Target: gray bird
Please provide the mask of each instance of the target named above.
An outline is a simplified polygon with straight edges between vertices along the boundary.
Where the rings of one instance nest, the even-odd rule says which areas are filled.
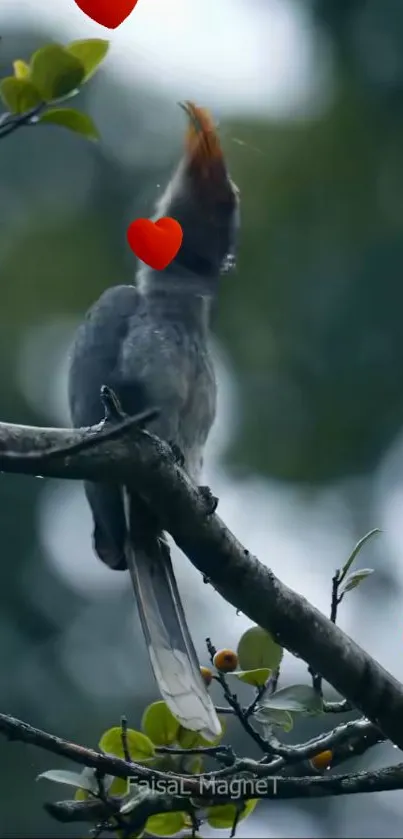
[[[184,155],[156,209],[155,218],[170,216],[180,222],[183,232],[183,242],[175,260],[161,272],[143,265],[138,269],[135,285],[120,285],[107,289],[91,309],[76,334],[69,371],[69,398],[72,421],[75,427],[94,425],[102,420],[101,387],[106,384],[115,392],[125,413],[132,415],[149,407],[157,407],[161,412],[148,429],[182,453],[185,469],[195,483],[199,483],[204,449],[216,412],[216,381],[208,345],[210,309],[219,287],[219,277],[233,262],[239,223],[239,192],[229,177],[216,131],[208,112],[187,102],[183,107],[189,119]],[[201,675],[198,660],[186,621],[166,542],[157,517],[142,498],[126,487],[86,482],[85,491],[93,516],[93,544],[98,557],[112,569],[130,571],[142,626],[153,670],[162,696],[176,718],[185,728],[199,732],[210,742],[221,732],[221,726]]]

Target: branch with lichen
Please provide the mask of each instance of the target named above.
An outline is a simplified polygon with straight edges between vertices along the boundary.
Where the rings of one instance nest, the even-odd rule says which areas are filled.
[[[377,725],[398,746],[403,747],[403,687],[347,635],[303,598],[288,588],[242,546],[211,507],[205,496],[190,480],[173,457],[170,446],[135,425],[118,431],[111,428],[109,438],[103,436],[102,428],[84,429],[44,429],[0,423],[0,467],[1,471],[70,479],[101,481],[106,479],[129,485],[140,492],[159,516],[163,527],[169,533],[195,566],[227,601],[258,625],[265,628],[286,648],[306,661],[315,673],[319,673],[349,702]]]
[[[146,735],[130,730],[124,716],[121,725],[103,734],[97,751],[83,747],[35,728],[7,715],[0,715],[0,732],[11,739],[22,741],[69,759],[83,767],[82,774],[55,770],[43,773],[42,777],[77,787],[86,800],[68,800],[45,804],[45,808],[51,817],[63,822],[90,822],[95,824],[95,835],[100,837],[105,830],[125,836],[144,829],[154,817],[179,818],[178,828],[197,829],[205,816],[215,819],[215,808],[221,804],[220,816],[231,829],[234,837],[238,823],[259,799],[303,798],[397,789],[403,788],[403,766],[390,768],[374,773],[361,773],[322,777],[323,756],[332,755],[332,766],[339,764],[383,741],[383,735],[367,720],[363,719],[339,725],[332,731],[296,746],[284,746],[273,739],[269,750],[262,746],[265,755],[260,761],[238,757],[231,746],[220,744],[215,746],[197,745],[202,739],[197,733],[185,731],[173,717],[163,702],[157,702],[147,708],[142,723],[143,730],[155,735],[159,743],[164,736],[170,745],[154,745]],[[175,771],[175,761],[191,760],[193,756],[214,760],[223,768],[210,771]],[[236,703],[237,715],[243,710],[234,693],[229,695]],[[141,761],[134,756],[139,749],[148,756]],[[117,778],[123,786],[119,790],[113,787]],[[183,736],[188,737],[186,747],[176,745],[184,741]],[[156,726],[159,714],[160,730]]]
[[[48,813],[62,821],[95,821],[97,836],[105,830],[119,830],[124,837],[160,814],[169,819],[178,814],[184,819],[180,827],[195,831],[201,819],[200,812],[225,804],[231,810],[230,826],[233,834],[248,807],[261,798],[299,798],[403,788],[403,766],[382,769],[378,772],[335,775],[322,772],[364,752],[386,739],[403,746],[403,687],[335,625],[337,608],[328,619],[287,587],[241,545],[217,515],[209,492],[192,484],[170,446],[144,430],[158,409],[151,409],[131,418],[124,415],[113,392],[103,387],[101,395],[105,411],[104,421],[91,429],[41,429],[0,423],[0,469],[16,473],[97,481],[112,480],[138,490],[156,512],[163,526],[202,574],[231,603],[256,623],[241,639],[237,653],[216,650],[211,641],[207,641],[211,667],[201,669],[221,686],[226,706],[217,708],[218,715],[233,714],[263,755],[259,761],[237,756],[229,745],[201,743],[199,735],[176,728],[169,742],[148,740],[149,756],[144,761],[136,750],[136,738],[146,736],[132,731],[124,718],[120,727],[104,734],[97,752],[38,730],[7,715],[0,715],[0,732],[81,764],[84,774],[71,773],[47,772],[44,777],[76,785],[85,799],[45,805]],[[299,713],[345,712],[353,707],[362,711],[364,718],[343,724],[312,740],[293,746],[282,743],[277,732],[291,723]],[[283,647],[308,662],[312,672],[320,674],[320,683],[278,688]],[[365,569],[347,576],[352,563],[351,557],[333,581],[333,604],[338,604]],[[253,699],[244,707],[230,681],[235,677],[254,687]],[[322,678],[326,678],[344,698],[338,702],[325,702],[322,695]],[[205,760],[218,766],[206,771]],[[246,644],[245,636],[251,635],[254,646]],[[256,637],[264,647],[256,648]],[[124,784],[116,794],[116,783]]]
[[[329,746],[336,751],[338,746],[349,746],[348,757],[354,752],[354,742],[368,736],[372,745],[381,738],[368,721],[362,720],[339,726],[332,732],[290,749],[287,761],[281,756],[269,763],[236,757],[231,750],[227,750],[227,768],[195,775],[174,775],[140,763],[90,749],[40,730],[7,715],[0,714],[0,732],[10,739],[27,743],[66,758],[80,765],[94,769],[98,788],[86,801],[66,801],[46,805],[47,812],[61,821],[95,821],[127,813],[126,826],[133,830],[140,821],[158,813],[172,812],[172,808],[189,812],[201,803],[205,806],[233,800],[307,798],[399,789],[403,789],[403,764],[372,772],[366,772],[318,777],[307,776],[297,777],[281,775],[286,763],[288,774],[297,766]],[[105,786],[99,788],[99,781],[107,777],[129,779],[132,785],[144,784],[144,793],[134,807],[130,810],[130,793],[127,800],[105,794]],[[209,750],[212,756],[225,755],[225,746]],[[178,753],[178,749],[157,749],[155,754]],[[176,795],[172,792],[176,784]]]

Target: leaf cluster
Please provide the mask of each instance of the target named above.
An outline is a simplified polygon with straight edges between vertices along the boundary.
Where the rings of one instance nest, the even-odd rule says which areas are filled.
[[[76,40],[65,46],[54,44],[45,45],[33,53],[28,63],[20,59],[13,62],[14,74],[0,80],[0,95],[8,111],[3,117],[2,125],[10,119],[27,115],[30,123],[38,123],[58,125],[83,136],[90,140],[99,140],[99,133],[92,119],[88,114],[71,107],[66,107],[62,103],[78,94],[83,85],[95,74],[108,52],[109,42],[103,39]]]

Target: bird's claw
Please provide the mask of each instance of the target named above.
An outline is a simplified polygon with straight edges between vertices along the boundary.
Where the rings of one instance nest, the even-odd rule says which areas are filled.
[[[185,458],[182,451],[178,445],[174,442],[170,442],[169,444],[176,464],[181,468],[184,468],[185,464]]]
[[[199,492],[203,499],[206,505],[206,511],[208,515],[213,515],[217,508],[219,499],[212,492],[209,486],[202,485],[204,486],[199,486]]]
[[[104,415],[103,424],[106,425],[114,423],[120,423],[127,417],[123,411],[119,400],[115,392],[108,385],[102,385],[100,392],[100,396],[104,409]]]

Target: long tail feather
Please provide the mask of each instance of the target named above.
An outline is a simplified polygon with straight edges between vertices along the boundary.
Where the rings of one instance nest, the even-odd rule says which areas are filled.
[[[134,588],[141,622],[149,653],[152,667],[162,696],[175,717],[185,728],[199,732],[210,742],[221,733],[221,727],[213,704],[201,675],[196,652],[189,632],[170,557],[168,547],[164,541],[154,534],[145,535],[143,528],[139,528],[136,508],[129,500],[128,511],[130,524],[126,558]]]

